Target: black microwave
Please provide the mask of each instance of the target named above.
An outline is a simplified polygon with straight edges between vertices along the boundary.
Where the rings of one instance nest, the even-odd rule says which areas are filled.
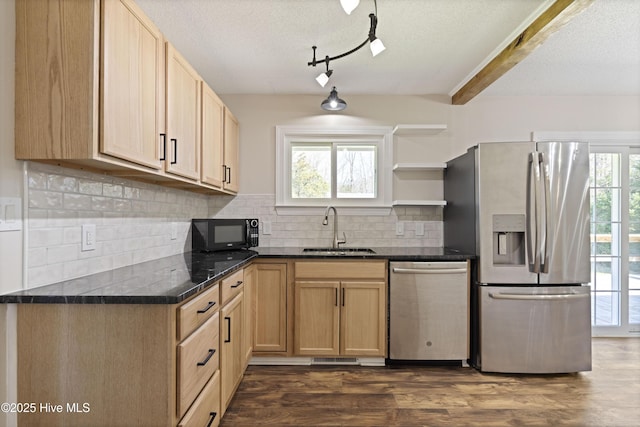
[[[192,219],[192,251],[197,252],[207,252],[238,249],[253,247],[258,246],[259,223],[258,219]]]

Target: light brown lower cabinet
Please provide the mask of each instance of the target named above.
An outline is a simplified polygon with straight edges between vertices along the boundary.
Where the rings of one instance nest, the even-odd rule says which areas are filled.
[[[220,336],[221,340],[221,408],[223,416],[242,377],[244,366],[244,358],[242,333],[243,317],[243,292],[239,292],[229,303],[222,307],[221,312],[221,319],[222,319]]]
[[[386,357],[386,262],[382,261],[302,261],[295,263],[295,313],[294,354],[300,356],[345,356]]]
[[[220,423],[221,414],[220,409],[220,373],[219,369],[209,381],[193,404],[193,405],[179,423],[177,427],[200,427],[204,426],[213,427],[217,427]]]
[[[258,356],[269,355],[285,355],[288,350],[288,326],[289,310],[294,304],[287,304],[288,296],[288,262],[274,262],[270,260],[260,260],[252,265],[255,267],[254,302],[254,316],[253,353]]]
[[[57,425],[91,427],[102,426],[217,426],[243,375],[251,349],[245,346],[250,341],[252,321],[251,310],[245,318],[244,294],[252,295],[253,270],[249,269],[246,277],[241,269],[180,304],[18,304],[18,402],[35,402],[35,411],[18,413],[18,425]]]

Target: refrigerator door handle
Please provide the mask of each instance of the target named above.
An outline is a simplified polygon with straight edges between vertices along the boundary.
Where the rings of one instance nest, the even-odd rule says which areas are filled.
[[[539,159],[541,171],[542,173],[541,180],[543,184],[544,200],[544,224],[541,228],[542,240],[540,244],[541,258],[540,256],[541,268],[541,273],[549,273],[549,248],[550,246],[549,241],[551,220],[551,213],[550,192],[551,194],[550,183],[549,170],[547,162],[543,153],[539,153]]]
[[[535,273],[539,273],[540,269],[538,230],[538,208],[537,210],[538,189],[540,178],[540,166],[538,152],[531,152],[528,159],[528,163],[526,197],[526,230],[525,230],[527,246],[527,254],[529,271]]]
[[[526,294],[504,293],[497,292],[497,293],[490,292],[489,297],[493,299],[512,300],[558,300],[575,299],[590,298],[590,294],[577,294],[573,293],[565,294],[542,294],[534,295]]]

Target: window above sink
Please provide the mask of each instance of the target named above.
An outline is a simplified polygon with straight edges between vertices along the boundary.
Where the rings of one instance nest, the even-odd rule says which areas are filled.
[[[286,214],[289,210],[293,214],[303,214],[306,210],[316,212],[316,208],[330,205],[342,208],[357,208],[359,213],[388,215],[391,207],[392,167],[392,128],[383,126],[373,127],[304,127],[276,126],[276,206],[279,214]]]

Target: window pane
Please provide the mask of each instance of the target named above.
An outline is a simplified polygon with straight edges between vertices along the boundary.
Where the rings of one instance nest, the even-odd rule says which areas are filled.
[[[620,155],[616,153],[596,153],[591,155],[594,156],[594,162],[592,163],[595,167],[594,175],[595,177],[595,183],[597,187],[605,187],[618,186],[620,182],[619,169]]]
[[[615,326],[620,324],[619,320],[619,293],[615,292],[594,292],[592,295],[592,324],[598,326]]]
[[[640,324],[640,290],[630,290],[629,295],[629,324]],[[636,282],[636,287],[640,286]]]
[[[292,145],[291,159],[291,198],[331,198],[331,144],[301,145]]]
[[[376,146],[372,145],[347,145],[337,144],[336,168],[337,194],[337,198],[375,198],[377,193],[376,182]]]
[[[631,154],[629,157],[629,182],[630,188],[634,189],[640,189],[640,154]]]

